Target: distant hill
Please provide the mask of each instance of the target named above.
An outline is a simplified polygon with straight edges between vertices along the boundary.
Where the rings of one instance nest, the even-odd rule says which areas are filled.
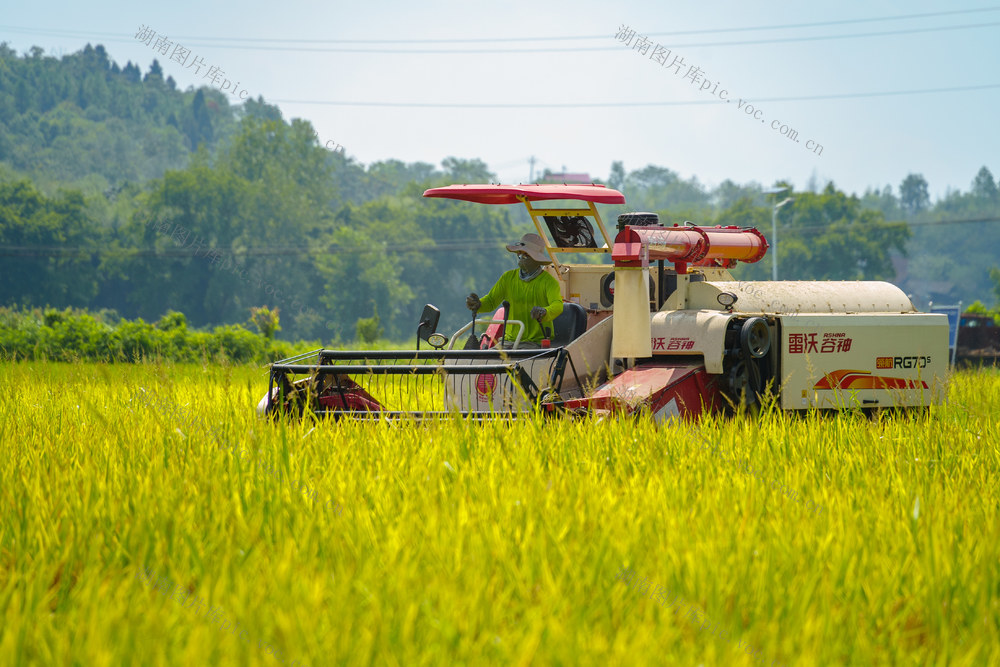
[[[37,46],[22,58],[5,44],[0,44],[0,161],[40,182],[77,183],[103,189],[129,182],[143,182],[163,176],[166,170],[184,167],[200,144],[211,152],[235,131],[241,110],[230,106],[224,94],[208,88],[180,91],[171,77],[164,80],[161,68],[155,59],[144,76],[138,66],[128,61],[123,68],[110,60],[103,46],[86,46],[82,51],[60,58],[46,57]]]
[[[390,336],[409,337],[416,316],[411,301],[424,299],[458,305],[445,311],[462,315],[469,284],[483,284],[510,264],[501,242],[516,237],[508,210],[420,200],[422,188],[454,182],[481,182],[495,179],[480,160],[445,159],[440,170],[429,164],[391,160],[364,167],[341,152],[322,148],[310,123],[297,119],[286,122],[278,109],[260,98],[231,106],[225,94],[208,87],[182,92],[154,59],[145,74],[131,61],[120,68],[99,44],[56,60],[36,47],[20,57],[5,44],[0,45],[0,305],[108,308],[128,317],[154,320],[170,309],[186,312],[194,326],[244,322],[251,306],[268,305],[281,310],[282,334],[291,338],[353,338],[357,320],[378,312]],[[436,272],[429,258],[442,259],[450,270]]]
[[[345,153],[324,148],[308,120],[282,118],[281,110],[260,98],[231,106],[231,96],[210,87],[181,91],[154,59],[144,74],[138,64],[112,62],[100,44],[57,59],[34,47],[22,56],[0,43],[0,306],[113,309],[124,317],[156,320],[169,310],[183,311],[195,327],[245,322],[250,307],[265,305],[281,309],[281,336],[325,340],[354,338],[357,320],[378,315],[389,337],[410,337],[421,304],[430,301],[442,308],[444,329],[465,319],[464,298],[469,291],[485,292],[512,260],[503,247],[531,226],[524,209],[422,199],[422,190],[439,185],[496,181],[481,159],[448,157],[439,165],[386,160],[363,166]],[[778,254],[782,279],[884,279],[896,281],[923,306],[928,301],[991,300],[990,269],[1000,264],[1000,192],[991,171],[983,166],[967,193],[952,192],[932,204],[925,179],[910,173],[895,191],[889,186],[850,196],[829,183],[783,193],[795,199],[780,212]],[[711,189],[666,167],[651,164],[627,172],[622,162],[611,163],[607,184],[626,193],[627,207],[603,207],[609,228],[622,210],[657,211],[664,223],[755,225],[769,234],[775,198],[762,195],[760,184],[726,181]],[[740,279],[767,279],[769,261],[737,268]]]

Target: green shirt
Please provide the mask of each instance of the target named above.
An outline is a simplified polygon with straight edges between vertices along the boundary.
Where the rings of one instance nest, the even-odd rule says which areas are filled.
[[[530,312],[533,307],[540,306],[546,308],[547,314],[541,321],[549,330],[550,336],[555,336],[553,321],[563,310],[559,284],[556,278],[544,270],[537,276],[527,283],[519,278],[519,269],[513,269],[502,274],[496,284],[481,300],[479,312],[496,310],[505,299],[511,303],[509,319],[522,321],[526,325],[521,340],[527,342],[539,342],[543,337],[542,329],[538,321],[530,317]],[[513,340],[517,333],[518,326],[511,326],[507,336],[507,340]]]

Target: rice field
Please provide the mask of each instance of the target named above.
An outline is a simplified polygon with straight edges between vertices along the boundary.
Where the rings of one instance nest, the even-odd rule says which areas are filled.
[[[960,372],[952,380],[948,404],[921,414],[785,414],[774,411],[658,427],[648,422],[601,418],[410,424],[258,421],[253,409],[268,385],[263,369],[244,366],[57,364],[0,364],[0,664],[9,665],[690,665],[1000,665],[1000,375],[996,371]]]

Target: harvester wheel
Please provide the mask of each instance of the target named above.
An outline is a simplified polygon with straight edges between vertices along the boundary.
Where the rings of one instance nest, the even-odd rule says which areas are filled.
[[[734,400],[741,402],[748,407],[759,403],[762,391],[760,371],[756,361],[747,360],[734,363],[730,369],[727,377],[729,389]]]
[[[733,364],[728,375],[728,384],[734,400],[738,401],[742,400],[748,403],[752,402],[753,392],[750,385],[750,379],[746,362],[740,361]]]
[[[743,350],[752,358],[757,359],[763,358],[769,352],[771,344],[770,333],[766,321],[760,317],[754,317],[746,321],[741,328],[740,339]]]

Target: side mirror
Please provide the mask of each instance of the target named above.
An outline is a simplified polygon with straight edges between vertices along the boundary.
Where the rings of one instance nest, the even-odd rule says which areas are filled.
[[[429,341],[429,337],[436,332],[440,316],[440,310],[430,304],[426,304],[423,309],[417,331],[418,345],[420,340]]]

